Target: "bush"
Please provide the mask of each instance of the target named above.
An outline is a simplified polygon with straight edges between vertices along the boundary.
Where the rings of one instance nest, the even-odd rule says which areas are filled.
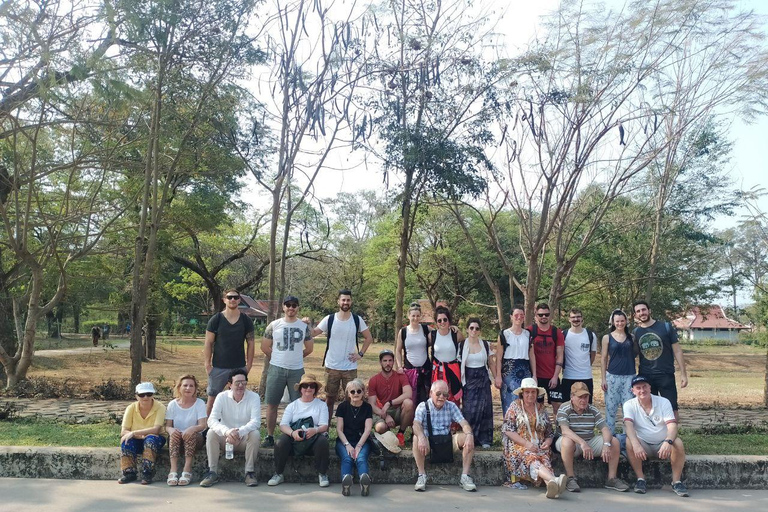
[[[128,382],[117,382],[112,379],[106,380],[90,389],[89,394],[90,397],[100,400],[128,400],[133,399],[134,395],[133,390]]]
[[[20,398],[73,398],[79,396],[79,389],[76,381],[69,379],[60,380],[43,377],[31,377],[20,382],[14,387],[7,391],[8,395]]]
[[[740,339],[744,344],[756,346],[765,348],[768,344],[768,331],[763,331],[759,332],[740,333]]]
[[[13,419],[17,416],[18,412],[18,408],[14,403],[10,402],[6,402],[4,405],[0,405],[0,421],[8,421]]]

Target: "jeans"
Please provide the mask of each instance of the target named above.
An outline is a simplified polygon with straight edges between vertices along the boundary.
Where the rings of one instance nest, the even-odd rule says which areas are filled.
[[[370,442],[366,441],[360,450],[357,459],[353,459],[348,453],[346,448],[338,438],[336,441],[336,452],[341,462],[341,474],[342,478],[347,474],[353,475],[354,466],[356,465],[359,475],[369,472],[368,458],[371,446]]]
[[[633,394],[631,390],[631,381],[634,375],[616,375],[606,372],[606,379],[607,389],[605,392],[606,416],[606,422],[612,433],[615,434],[616,412],[618,408],[622,407],[625,402],[633,398]]]

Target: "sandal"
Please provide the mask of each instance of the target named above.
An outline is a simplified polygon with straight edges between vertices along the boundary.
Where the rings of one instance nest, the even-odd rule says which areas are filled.
[[[171,486],[175,486],[180,484],[179,483],[178,473],[174,472],[170,472],[168,475],[167,480],[167,485]]]
[[[182,475],[180,479],[179,477],[178,484],[180,486],[184,486],[189,485],[191,481],[193,476],[192,473],[188,472],[182,472]]]

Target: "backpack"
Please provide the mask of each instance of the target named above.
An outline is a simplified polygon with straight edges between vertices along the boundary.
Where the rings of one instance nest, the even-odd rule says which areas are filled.
[[[503,354],[506,350],[509,345],[508,341],[504,333],[505,330],[500,330],[499,333],[499,341],[501,342],[502,348],[502,356],[503,358]],[[533,343],[533,336],[531,332],[531,331],[526,328],[523,328],[524,331],[528,331],[529,333],[529,343]]]
[[[400,334],[403,346],[404,358],[404,364],[409,364],[407,358],[407,350],[405,345],[405,341],[407,334],[407,327],[409,326],[405,326],[400,329]],[[430,331],[429,326],[424,324],[421,324],[422,329],[427,345],[429,345],[430,339],[429,335]]]
[[[438,330],[430,331],[430,335],[428,338],[428,342],[431,349],[431,354],[430,358],[434,364],[435,361],[434,352],[435,337]],[[451,330],[451,336],[457,355],[457,360],[460,355],[458,339],[456,331]]]
[[[332,328],[335,318],[335,312],[328,316],[327,331],[327,341],[322,363],[322,366],[325,366],[325,362],[330,343]],[[358,338],[359,334],[360,318],[358,314],[352,313],[352,317],[355,325],[355,342],[358,353],[359,351],[359,347]]]
[[[556,347],[557,343],[557,337],[558,332],[563,333],[556,327],[552,325],[551,331],[551,335],[544,337],[551,337],[554,341]],[[531,327],[530,332],[531,339],[534,343],[534,341],[538,334],[538,326],[534,323]],[[563,338],[564,341],[564,335]]]
[[[594,337],[596,339],[595,333],[588,328],[585,327],[586,333],[587,331],[590,346]],[[568,333],[569,333],[569,329],[565,329],[564,331],[563,329],[563,338],[567,337]]]

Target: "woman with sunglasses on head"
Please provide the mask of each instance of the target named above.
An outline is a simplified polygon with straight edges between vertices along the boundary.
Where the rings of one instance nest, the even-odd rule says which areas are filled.
[[[609,333],[603,336],[601,346],[601,368],[602,382],[601,386],[605,395],[606,421],[612,433],[615,433],[616,410],[633,397],[631,382],[635,374],[635,357],[633,349],[633,340],[629,328],[626,314],[620,309],[616,309],[611,314],[609,321],[610,328]]]
[[[342,496],[349,496],[353,480],[353,467],[357,467],[362,496],[369,496],[371,480],[369,472],[368,458],[370,449],[369,439],[373,423],[373,408],[368,402],[364,400],[365,386],[360,379],[354,379],[347,384],[346,389],[347,400],[343,401],[336,410],[337,425],[336,452],[341,462],[342,488]]]
[[[282,434],[275,443],[274,452],[275,474],[268,482],[268,486],[275,486],[284,482],[283,473],[289,456],[299,456],[310,453],[314,455],[320,487],[329,487],[327,472],[329,465],[329,444],[328,433],[329,423],[328,408],[325,402],[316,397],[323,385],[311,374],[304,374],[294,388],[300,391],[300,397],[286,406],[279,427]]]
[[[532,377],[536,380],[536,362],[534,349],[530,331],[524,328],[525,312],[522,305],[514,305],[510,313],[511,327],[500,332],[497,342],[496,351],[496,361],[495,384],[500,391],[503,414],[507,411],[512,402],[518,398],[514,393],[524,378]]]
[[[169,438],[170,470],[167,480],[168,486],[186,486],[192,481],[192,466],[196,452],[206,444],[202,433],[207,427],[206,403],[197,397],[198,387],[198,382],[194,375],[186,374],[179,378],[174,389],[175,399],[169,403],[166,413],[166,428]],[[185,458],[181,478],[178,472],[178,463],[182,452]]]
[[[436,315],[437,330],[431,331],[429,339],[432,350],[432,374],[431,383],[441,379],[448,384],[449,392],[448,399],[460,406],[462,397],[461,370],[459,360],[460,353],[459,344],[464,341],[464,336],[452,323],[450,310],[443,306],[438,306],[435,311]]]
[[[162,434],[166,410],[162,404],[154,399],[155,389],[151,382],[142,382],[136,386],[136,402],[132,403],[127,407],[123,416],[121,432],[121,457],[120,461],[122,474],[117,483],[124,484],[134,481],[138,478],[137,469],[141,471],[141,483],[145,485],[150,484],[154,475],[156,458],[166,441]]]
[[[414,407],[428,399],[431,380],[432,363],[428,355],[428,341],[430,337],[430,328],[426,325],[421,324],[422,312],[418,303],[412,303],[409,308],[408,313],[409,324],[401,329],[396,335],[395,354],[395,367],[396,371],[404,373],[408,378],[413,394]]]
[[[473,317],[468,320],[468,336],[465,341],[460,344],[461,364],[461,377],[463,393],[463,404],[462,413],[473,429],[474,439],[475,444],[485,449],[489,448],[493,441],[493,408],[491,392],[491,387],[494,377],[491,362],[492,353],[488,342],[480,338],[481,324],[479,319]]]

